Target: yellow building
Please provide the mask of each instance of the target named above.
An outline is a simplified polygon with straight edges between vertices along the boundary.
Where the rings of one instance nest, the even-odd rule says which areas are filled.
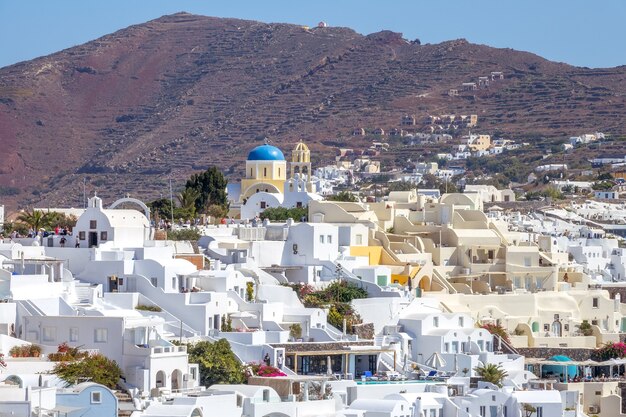
[[[490,135],[478,135],[478,136],[473,143],[469,144],[470,149],[473,151],[487,150],[491,147]]]
[[[242,179],[240,200],[244,201],[252,195],[258,192],[284,193],[284,187],[286,179],[287,169],[285,158],[281,150],[266,143],[253,149],[249,154],[246,163],[246,177]]]
[[[313,192],[313,186],[311,180],[311,170],[310,151],[307,145],[301,141],[296,146],[292,152],[292,159],[290,165],[290,181],[289,186],[291,191],[295,190],[300,191]],[[299,182],[299,186],[295,186],[294,182]]]

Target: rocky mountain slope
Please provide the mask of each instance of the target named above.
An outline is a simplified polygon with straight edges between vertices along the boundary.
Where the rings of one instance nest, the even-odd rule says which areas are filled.
[[[479,114],[480,132],[501,132],[517,137],[539,134],[554,138],[597,131],[622,135],[626,130],[626,66],[604,69],[587,69],[551,62],[530,53],[488,47],[459,40],[430,45],[403,39],[401,34],[386,31],[364,36],[346,28],[305,28],[295,25],[213,18],[179,13],[118,31],[91,42],[46,56],[0,69],[0,192],[0,201],[10,205],[33,203],[70,206],[82,205],[83,185],[110,199],[129,193],[141,199],[167,194],[169,177],[179,184],[192,172],[215,163],[228,173],[239,173],[248,150],[267,136],[286,150],[301,138],[311,144],[318,161],[333,155],[330,144],[351,143],[350,132],[356,127],[388,129],[399,126],[401,117],[408,113],[424,119],[429,114]],[[450,98],[448,90],[500,70],[506,77],[486,88]]]

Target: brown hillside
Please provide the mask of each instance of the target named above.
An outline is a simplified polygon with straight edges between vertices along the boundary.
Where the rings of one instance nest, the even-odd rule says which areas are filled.
[[[179,183],[191,173],[214,163],[228,172],[237,172],[248,151],[266,135],[285,150],[302,137],[321,155],[331,155],[331,149],[324,144],[349,135],[353,128],[398,127],[402,114],[415,114],[419,119],[435,113],[479,114],[481,132],[499,131],[522,139],[525,134],[542,134],[553,138],[597,131],[616,134],[625,133],[626,68],[588,69],[550,62],[530,53],[471,44],[462,39],[429,46],[405,40],[398,34],[386,31],[365,36],[345,28],[318,28],[307,30],[299,26],[197,16],[179,13],[125,29],[91,42],[47,56],[0,69],[0,186],[21,189],[20,195],[0,198],[12,205],[45,201],[49,205],[81,205],[83,183],[108,199],[128,192],[140,198],[152,198],[167,193],[167,180],[170,176]],[[505,79],[472,93],[449,98],[447,91],[493,71],[503,71]]]

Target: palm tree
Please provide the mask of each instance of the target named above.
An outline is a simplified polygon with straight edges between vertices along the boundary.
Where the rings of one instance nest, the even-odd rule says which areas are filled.
[[[195,205],[197,200],[200,196],[200,194],[197,190],[190,188],[186,188],[176,196],[183,212],[187,213],[191,218],[195,217],[196,208]]]
[[[18,216],[17,220],[22,223],[26,226],[32,229],[36,232],[41,228],[45,228],[50,226],[50,217],[49,213],[45,213],[41,211],[24,211]]]
[[[497,365],[490,363],[485,365],[474,368],[474,371],[479,375],[480,379],[498,386],[498,387],[502,387],[502,380],[508,376],[508,374],[499,364]]]

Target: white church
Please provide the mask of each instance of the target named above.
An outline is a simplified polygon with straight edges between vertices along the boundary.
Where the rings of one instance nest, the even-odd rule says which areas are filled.
[[[310,156],[310,150],[301,140],[292,151],[292,157],[289,163],[289,177],[287,178],[288,167],[283,152],[278,148],[267,143],[256,147],[249,153],[246,163],[246,175],[240,182],[228,184],[227,190],[233,216],[243,219],[249,219],[261,214],[266,208],[283,207],[287,208],[306,207],[311,200],[322,200],[323,198],[317,193],[320,186],[320,180],[312,175]]]

